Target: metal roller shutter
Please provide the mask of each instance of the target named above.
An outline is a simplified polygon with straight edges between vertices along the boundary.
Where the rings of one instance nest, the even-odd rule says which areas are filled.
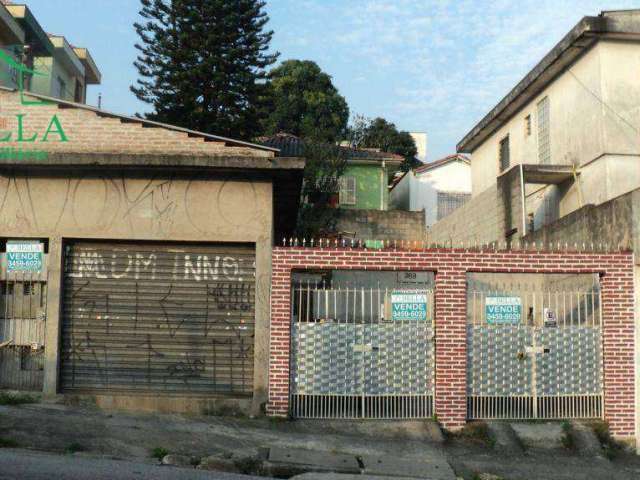
[[[177,394],[200,395],[225,393],[232,394],[251,394],[253,383],[253,354],[255,306],[255,249],[245,246],[100,243],[70,243],[65,249],[61,381],[62,391],[80,393]]]

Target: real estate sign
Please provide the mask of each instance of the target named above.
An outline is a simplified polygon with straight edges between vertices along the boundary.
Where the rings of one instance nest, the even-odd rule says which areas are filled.
[[[522,302],[520,297],[506,296],[488,296],[485,300],[485,316],[488,324],[498,324],[502,325],[507,324],[518,324],[521,322],[522,312]]]
[[[7,272],[41,272],[43,268],[44,247],[42,243],[35,241],[8,241],[6,247]]]
[[[392,320],[414,320],[425,321],[427,317],[427,296],[426,292],[408,291],[395,291],[391,293],[392,315]]]

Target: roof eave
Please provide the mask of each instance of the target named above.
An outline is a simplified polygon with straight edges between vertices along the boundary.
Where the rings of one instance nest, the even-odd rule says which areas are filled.
[[[521,109],[530,99],[536,95],[559,74],[570,65],[589,48],[598,41],[599,35],[607,30],[606,18],[586,16],[566,34],[564,38],[490,111],[456,146],[457,153],[471,153],[501,125]]]
[[[85,78],[86,84],[91,85],[99,85],[101,82],[102,75],[88,49],[83,47],[74,47],[74,51],[78,57],[79,57],[85,68]]]
[[[20,45],[24,45],[25,41],[25,33],[24,31],[4,4],[0,4],[0,38],[4,43],[6,45],[16,44]]]

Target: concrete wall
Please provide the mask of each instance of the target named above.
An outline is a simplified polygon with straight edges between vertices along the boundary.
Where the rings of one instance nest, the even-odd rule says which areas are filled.
[[[494,185],[455,211],[450,215],[435,223],[427,232],[427,239],[429,243],[447,244],[451,242],[458,243],[462,242],[487,243],[504,240],[504,212],[499,201],[499,192],[498,187]]]
[[[424,241],[426,232],[425,230],[424,215],[423,211],[413,212],[398,210],[383,211],[377,210],[342,210],[337,225],[337,231],[353,233],[356,239],[363,240],[371,239],[380,240],[401,240]]]

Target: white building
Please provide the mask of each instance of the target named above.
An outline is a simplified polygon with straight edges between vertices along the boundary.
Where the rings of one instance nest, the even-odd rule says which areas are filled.
[[[416,211],[424,210],[426,227],[430,227],[439,220],[447,216],[470,199],[472,190],[470,161],[467,157],[458,154],[452,155],[410,171],[401,177],[393,186],[390,193],[390,204],[393,209]]]
[[[427,161],[427,134],[423,132],[410,132],[410,134],[416,144],[417,152],[416,158],[425,164]]]

